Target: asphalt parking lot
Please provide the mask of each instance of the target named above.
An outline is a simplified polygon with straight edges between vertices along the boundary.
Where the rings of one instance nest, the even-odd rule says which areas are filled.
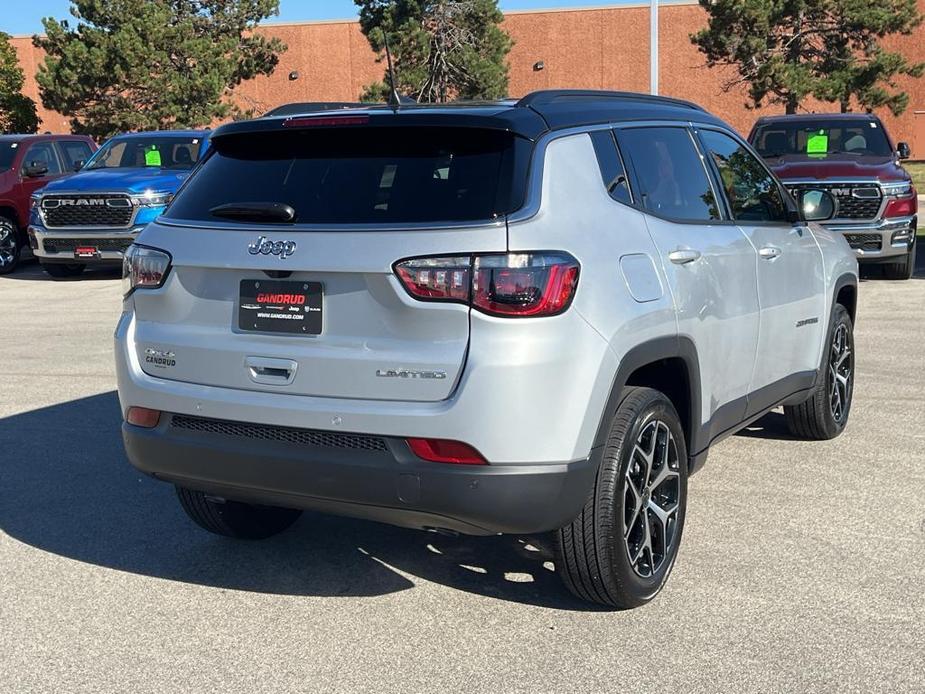
[[[775,412],[714,449],[705,469],[691,480],[687,527],[675,573],[661,597],[643,609],[620,613],[595,610],[571,598],[557,579],[540,540],[513,537],[450,538],[358,521],[307,514],[290,530],[267,542],[239,543],[208,535],[188,522],[169,487],[135,473],[123,457],[110,341],[120,305],[120,282],[112,273],[91,272],[78,282],[52,282],[32,263],[0,283],[0,579],[0,692],[356,691],[387,692],[924,691],[925,673],[925,272],[908,282],[864,281],[860,288],[856,398],[847,433],[825,444],[791,440]]]

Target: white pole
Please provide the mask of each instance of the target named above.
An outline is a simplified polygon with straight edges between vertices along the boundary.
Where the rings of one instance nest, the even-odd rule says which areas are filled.
[[[658,39],[659,35],[658,14],[658,0],[651,0],[650,9],[650,94],[657,95],[659,91],[659,43]]]

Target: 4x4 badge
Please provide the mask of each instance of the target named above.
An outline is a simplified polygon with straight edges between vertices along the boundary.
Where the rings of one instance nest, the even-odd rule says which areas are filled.
[[[261,254],[266,255],[272,254],[284,259],[293,254],[297,246],[295,241],[272,241],[264,236],[260,236],[257,240],[248,246],[248,252],[253,255]]]

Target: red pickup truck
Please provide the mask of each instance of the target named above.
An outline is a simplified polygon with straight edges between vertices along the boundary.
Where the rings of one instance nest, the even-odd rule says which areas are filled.
[[[0,135],[0,274],[6,274],[14,270],[28,244],[26,231],[30,213],[30,199],[32,194],[54,179],[73,172],[98,148],[90,137],[75,135],[14,135]]]
[[[846,114],[809,114],[764,117],[757,121],[748,140],[795,197],[802,191],[823,189],[831,193],[837,202],[836,214],[823,226],[843,234],[862,265],[881,265],[885,278],[902,280],[911,278],[914,269],[918,207],[917,193],[909,174],[899,162],[910,157],[910,148],[904,141],[894,144],[880,120],[873,114],[850,113]]]

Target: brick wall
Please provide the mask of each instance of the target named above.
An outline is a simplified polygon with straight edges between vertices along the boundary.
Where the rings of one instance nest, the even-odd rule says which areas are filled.
[[[517,12],[507,14],[504,26],[516,43],[510,55],[511,72],[510,94],[517,97],[534,89],[568,87],[648,91],[649,16],[646,2],[639,5],[593,9]],[[289,46],[274,74],[241,85],[235,93],[240,103],[261,111],[292,101],[346,101],[357,99],[364,85],[382,78],[383,66],[377,63],[356,22],[312,22],[292,24],[267,24],[258,30],[281,38]],[[662,93],[699,102],[746,134],[757,115],[781,110],[752,111],[744,107],[744,91],[726,93],[721,89],[726,77],[723,71],[704,68],[702,58],[688,37],[705,23],[705,14],[694,2],[664,4],[660,11],[660,88]],[[911,95],[910,108],[899,118],[881,113],[894,139],[910,141],[915,156],[925,158],[925,79],[913,80],[906,78],[897,83]],[[12,39],[27,77],[25,93],[38,100],[34,74],[43,57],[26,36]],[[889,47],[903,51],[911,61],[925,61],[925,28],[920,28],[914,36],[891,38]],[[66,118],[41,108],[42,130],[62,131],[68,128]],[[834,110],[831,104],[807,105],[818,111]],[[532,66],[542,60],[546,68],[536,73]],[[288,74],[297,70],[300,79],[289,81]],[[925,12],[925,0],[919,0],[920,9]]]

